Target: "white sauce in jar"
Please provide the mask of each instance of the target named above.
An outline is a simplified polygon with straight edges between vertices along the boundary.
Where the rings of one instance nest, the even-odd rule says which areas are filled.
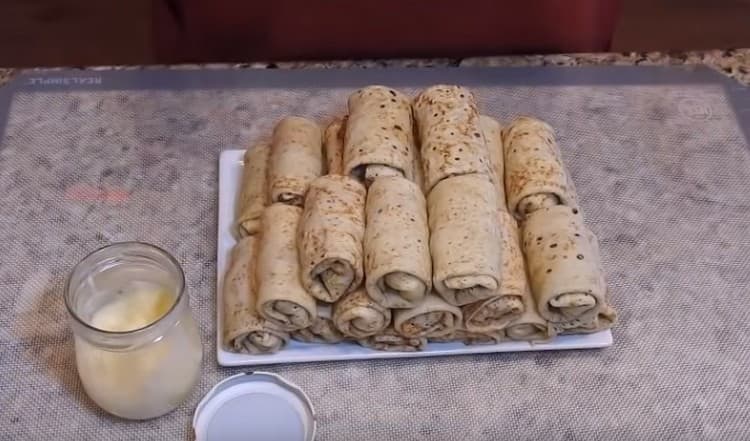
[[[130,419],[146,419],[162,415],[174,409],[188,397],[200,374],[202,351],[199,333],[188,307],[184,307],[176,322],[154,336],[153,340],[125,350],[115,350],[94,344],[80,337],[76,336],[76,355],[79,374],[88,395],[102,408],[115,415]],[[132,291],[118,294],[114,299],[94,312],[89,320],[90,325],[101,330],[121,332],[137,330],[157,321],[169,311],[175,301],[174,295],[167,290],[154,285],[135,284]]]

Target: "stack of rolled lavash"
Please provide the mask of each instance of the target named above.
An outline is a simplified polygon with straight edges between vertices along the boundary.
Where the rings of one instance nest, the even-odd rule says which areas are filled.
[[[224,282],[224,344],[229,350],[255,354],[279,351],[291,338],[305,342],[336,343],[349,340],[377,350],[418,351],[433,342],[495,343],[505,340],[545,341],[558,334],[592,332],[611,326],[616,316],[607,301],[596,239],[583,223],[574,190],[561,161],[551,128],[541,121],[521,117],[503,131],[496,120],[479,114],[473,93],[459,86],[433,86],[413,99],[391,88],[371,85],[349,96],[347,117],[330,123],[323,133],[314,121],[288,116],[275,127],[271,140],[247,150],[236,220],[238,238]]]

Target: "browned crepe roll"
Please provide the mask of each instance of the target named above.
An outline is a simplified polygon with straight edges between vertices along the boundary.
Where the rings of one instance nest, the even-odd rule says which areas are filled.
[[[284,347],[289,338],[288,334],[272,323],[267,321],[258,314],[256,308],[256,290],[254,272],[257,236],[247,236],[239,241],[232,250],[229,268],[226,274],[222,292],[223,292],[224,321],[223,338],[224,344],[230,351],[254,354],[275,352]]]
[[[523,248],[526,256],[532,292],[535,297],[540,315],[552,323],[564,323],[574,321],[589,322],[595,318],[606,304],[605,297],[606,291],[596,237],[584,224],[582,217],[566,206],[558,205],[552,207],[542,208],[532,213],[523,224]]]
[[[425,193],[425,183],[422,165],[421,152],[420,154],[419,148],[415,148],[414,152],[415,154],[415,158],[413,172],[413,180],[420,188],[423,193]]]
[[[274,129],[267,179],[267,189],[271,203],[279,202],[292,205],[302,206],[309,184],[316,178],[322,175],[323,168],[322,137],[321,131],[316,123],[304,118],[291,116],[283,119]]]
[[[497,331],[477,332],[473,332],[462,329],[456,329],[452,334],[448,334],[443,336],[431,337],[427,340],[431,342],[439,343],[456,342],[461,342],[466,345],[489,344],[496,344],[507,340],[504,330]]]
[[[266,173],[271,144],[265,143],[260,143],[248,149],[244,155],[244,165],[239,197],[236,220],[237,234],[240,238],[261,232],[261,225],[260,221],[266,202],[266,193],[265,189]]]
[[[430,235],[430,250],[433,262],[433,287],[450,304],[461,306],[496,296],[499,288],[502,259],[502,244],[495,189],[493,184],[486,175],[471,174],[447,178],[435,186],[428,196],[428,204]]]
[[[334,175],[343,175],[343,152],[344,146],[345,124],[345,119],[335,119],[326,127],[324,137],[324,150],[327,174]]]
[[[425,184],[425,191],[429,192],[439,182],[448,177],[469,174],[490,174],[490,163],[474,95],[467,89],[459,86],[437,85],[424,90],[415,100],[414,109],[421,142],[421,153]]]
[[[459,334],[462,338],[463,343],[467,345],[493,344],[497,344],[507,340],[504,330],[481,332],[475,332],[463,330]]]
[[[334,325],[331,316],[331,305],[318,302],[317,316],[309,327],[296,331],[292,332],[292,338],[298,341],[309,343],[319,343],[334,344],[345,340],[345,338]]]
[[[410,99],[399,92],[384,86],[368,86],[350,95],[348,102],[349,114],[345,130],[344,153],[344,173],[365,180],[368,185],[378,176],[400,176],[411,180],[414,166],[414,144],[412,126],[412,117]]]
[[[372,299],[386,308],[409,308],[418,304],[431,289],[431,260],[428,246],[429,234],[424,197],[418,185],[402,177],[383,177],[377,179],[368,190],[366,205],[366,225],[364,245],[365,257],[366,289]]]
[[[329,303],[335,301],[361,284],[364,276],[363,267],[363,241],[365,230],[365,189],[362,184],[350,177],[337,175],[329,175],[318,178],[312,182],[305,201],[303,214],[299,227],[298,237],[302,284],[315,298]]]
[[[376,350],[394,352],[417,352],[425,349],[427,343],[427,339],[423,337],[413,338],[405,337],[396,332],[393,327],[389,327],[380,333],[369,337],[357,340],[360,345]]]
[[[616,312],[610,305],[606,304],[599,310],[597,315],[592,318],[585,320],[574,320],[563,323],[551,323],[552,332],[557,335],[584,334],[592,333],[611,328],[615,324],[617,319]]]
[[[391,310],[380,305],[372,300],[363,287],[346,295],[337,301],[333,306],[332,318],[335,325],[344,335],[358,339],[365,338],[376,334],[382,331],[390,325],[391,321]]]
[[[292,331],[310,327],[316,316],[316,301],[305,289],[300,280],[300,268],[297,249],[297,230],[302,211],[299,207],[276,203],[266,208],[263,215],[263,232],[260,243],[256,276],[258,281],[258,309],[261,315],[285,330]]]
[[[519,231],[516,222],[510,214],[504,211],[498,211],[503,258],[500,276],[500,285],[496,295],[462,307],[466,330],[474,332],[485,332],[503,329],[510,323],[520,317],[524,310],[524,297],[531,295],[528,286],[524,260],[520,245]]]
[[[507,127],[503,135],[505,156],[505,190],[510,212],[518,219],[522,219],[531,213],[542,208],[558,205],[565,205],[577,210],[577,196],[563,164],[559,147],[555,141],[553,129],[543,121],[528,117],[520,117]]]
[[[394,311],[394,328],[397,332],[406,337],[425,337],[429,338],[453,334],[458,326],[460,326],[462,318],[461,310],[458,307],[451,305],[434,293],[430,293],[423,300],[413,307],[409,309],[400,309]]]
[[[506,334],[510,340],[529,341],[545,341],[550,339],[556,334],[549,322],[539,315],[534,298],[529,289],[524,297],[524,311],[521,316],[508,325],[505,329]]]
[[[484,135],[492,169],[491,177],[496,186],[497,194],[496,192],[498,208],[503,211],[507,211],[507,205],[504,187],[504,155],[502,139],[502,132],[500,124],[494,119],[483,114],[480,118],[480,123]]]

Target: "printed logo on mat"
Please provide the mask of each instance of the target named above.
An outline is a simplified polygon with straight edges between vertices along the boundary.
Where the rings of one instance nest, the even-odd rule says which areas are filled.
[[[678,103],[678,109],[681,114],[691,119],[704,121],[710,119],[713,114],[712,108],[705,101],[694,98],[681,98]]]
[[[26,85],[29,86],[42,86],[65,85],[102,85],[102,76],[82,76],[80,77],[32,77],[27,80]]]
[[[65,198],[69,200],[84,202],[100,202],[121,203],[130,200],[130,194],[127,190],[120,188],[114,188],[98,187],[86,184],[77,184],[67,188],[65,192]]]

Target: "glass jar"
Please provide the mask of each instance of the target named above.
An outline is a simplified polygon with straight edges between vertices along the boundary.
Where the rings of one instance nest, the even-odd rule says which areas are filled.
[[[199,332],[190,310],[183,271],[176,260],[162,249],[145,243],[125,242],[104,247],[88,255],[72,271],[66,287],[65,299],[74,335],[77,369],[84,388],[91,399],[108,412],[127,419],[147,419],[162,415],[174,409],[187,398],[197,381],[201,370],[202,350]]]

